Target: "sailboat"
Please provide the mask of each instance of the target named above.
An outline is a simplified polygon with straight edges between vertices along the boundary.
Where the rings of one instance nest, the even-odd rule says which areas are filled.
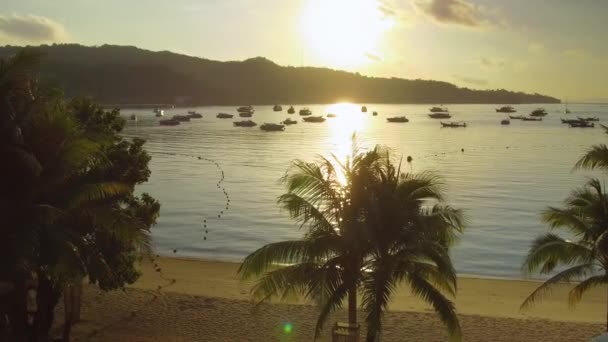
[[[568,108],[568,104],[566,101],[565,106],[565,114],[570,114],[571,112]]]

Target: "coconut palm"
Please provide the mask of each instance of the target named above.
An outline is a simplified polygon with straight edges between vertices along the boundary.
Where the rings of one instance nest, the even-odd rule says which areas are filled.
[[[408,174],[401,174],[399,168],[395,168],[388,158],[368,191],[367,233],[369,246],[366,267],[370,272],[365,274],[362,287],[363,307],[367,315],[366,320],[368,327],[367,340],[371,342],[378,340],[381,329],[382,316],[397,286],[401,283],[405,283],[415,295],[421,298],[432,306],[446,326],[451,337],[455,340],[461,339],[461,331],[454,305],[443,293],[455,295],[457,286],[456,274],[449,255],[449,248],[464,228],[464,220],[462,212],[445,204],[441,179],[432,173]]]
[[[543,221],[550,225],[550,229],[564,229],[569,238],[565,238],[551,232],[538,237],[533,242],[524,263],[524,270],[529,273],[536,272],[546,275],[551,274],[559,267],[559,271],[536,289],[522,304],[522,308],[526,308],[541,299],[556,283],[582,280],[570,290],[568,300],[570,305],[574,305],[580,301],[585,292],[594,287],[608,285],[608,198],[601,182],[597,179],[591,179],[582,187],[574,190],[566,199],[564,208],[549,207],[543,214]]]
[[[448,242],[453,234],[447,230],[461,227],[460,213],[440,206],[429,209],[421,207],[426,199],[442,200],[435,176],[398,176],[399,170],[393,167],[386,149],[378,147],[366,153],[361,152],[355,141],[352,155],[342,164],[335,158],[330,159],[322,158],[316,163],[295,161],[283,180],[288,192],[279,198],[279,204],[306,229],[303,239],[269,244],[250,254],[239,268],[239,272],[244,279],[261,275],[252,290],[254,297],[261,300],[298,294],[318,303],[321,308],[315,332],[318,336],[328,316],[347,300],[349,324],[357,324],[357,291],[361,290],[364,308],[368,314],[368,341],[375,341],[381,329],[381,319],[395,286],[402,281],[409,283],[413,292],[432,304],[455,336],[459,336],[459,326],[452,303],[443,296],[436,286],[453,292],[455,288],[455,276],[447,252]]]

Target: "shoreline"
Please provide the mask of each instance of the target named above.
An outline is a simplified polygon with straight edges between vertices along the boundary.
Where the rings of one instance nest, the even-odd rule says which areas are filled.
[[[458,278],[458,294],[454,300],[459,314],[520,319],[538,319],[569,322],[594,323],[605,323],[607,300],[606,290],[597,288],[589,291],[575,309],[568,307],[567,294],[572,284],[559,284],[539,302],[525,311],[520,311],[519,307],[525,298],[540,284],[540,280],[495,279],[463,276],[461,274]],[[239,280],[236,273],[239,263],[178,257],[179,258],[160,257],[158,263],[162,270],[161,274],[155,272],[150,264],[146,262],[141,263],[142,276],[131,288],[147,290],[154,290],[161,286],[164,291],[218,298],[251,301],[249,290],[253,282]],[[405,286],[399,286],[389,306],[389,311],[401,311],[428,312],[431,308],[419,299],[411,295]],[[301,299],[293,299],[284,303],[273,299],[270,303],[307,304]],[[176,279],[175,283],[170,284],[171,279]]]

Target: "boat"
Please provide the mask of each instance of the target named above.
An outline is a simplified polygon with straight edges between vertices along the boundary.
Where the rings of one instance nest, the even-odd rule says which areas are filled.
[[[253,116],[253,112],[239,112],[239,116],[242,117],[251,117]]]
[[[526,117],[521,115],[515,116],[509,115],[509,118],[513,120],[522,120]]]
[[[267,123],[265,123],[260,126],[261,131],[262,130],[267,131],[281,131],[285,130],[285,125],[281,124]]]
[[[199,113],[195,112],[188,112],[187,118],[188,117],[192,119],[198,119],[203,117],[203,115]]]
[[[278,112],[278,111],[282,111],[282,106],[278,105],[276,105],[273,107],[273,111]]]
[[[437,107],[433,107],[429,110],[431,111],[429,112],[436,113],[448,112],[448,109],[447,108]]]
[[[542,117],[523,117],[522,120],[525,121],[542,121]]]
[[[569,123],[570,127],[585,128],[592,128],[594,127],[594,123],[585,121],[576,121],[578,122],[573,122]]]
[[[316,123],[321,123],[327,120],[321,116],[312,116],[310,117],[303,118],[303,121],[307,122]]]
[[[299,111],[299,115],[303,116],[307,116],[312,115],[312,111],[309,109],[305,107],[306,108],[304,108]]]
[[[194,111],[189,111],[186,113],[191,114],[195,114],[198,112]]]
[[[218,118],[225,119],[229,118],[233,118],[234,115],[225,113],[219,113],[215,116]]]
[[[159,125],[170,126],[175,126],[180,124],[180,121],[172,119],[166,119],[162,120],[159,120]]]
[[[539,109],[536,109],[530,113],[530,116],[535,117],[543,117],[547,115],[548,114],[545,109],[541,108],[537,108]]]
[[[254,108],[250,105],[248,106],[242,106],[237,108],[237,112],[241,113],[244,112],[248,112],[252,113],[255,112]]]
[[[325,116],[328,118],[335,118],[336,116],[336,114],[330,113]]]
[[[138,118],[136,114],[132,114],[131,116],[130,114],[130,120],[134,121],[138,121]]]
[[[294,114],[295,112],[295,110],[293,106],[290,106],[290,107],[287,112],[289,114]]]
[[[496,112],[505,113],[511,113],[518,112],[511,106],[504,106],[499,108],[498,109],[497,107]]]
[[[599,118],[597,117],[589,117],[585,118],[579,117],[577,118],[581,121],[590,122],[599,121]]]
[[[186,115],[174,115],[172,118],[172,120],[176,120],[182,122],[188,122],[190,121],[190,117]]]
[[[564,109],[565,114],[570,114],[571,112],[568,108],[568,104],[566,101],[565,106],[565,111]]]
[[[164,116],[164,110],[156,108],[155,108],[153,112],[154,112],[156,117],[160,117]]]
[[[463,127],[467,127],[466,122],[451,122],[447,123],[441,122],[442,127],[448,127],[452,128]]]
[[[256,125],[258,124],[251,120],[241,120],[243,121],[239,121],[233,122],[234,126],[239,127],[251,127],[258,126]]]
[[[409,122],[409,118],[408,120],[405,116],[401,116],[399,117],[391,117],[387,118],[388,123],[389,122],[396,123],[405,123]]]
[[[427,115],[430,116],[428,117],[435,119],[447,119],[451,118],[451,115],[449,113],[445,112],[435,112]]]
[[[367,111],[367,107],[366,106],[362,106],[361,108],[361,112],[366,113]]]
[[[378,114],[377,110],[376,112],[375,110],[373,113],[373,116],[377,116]]]
[[[504,119],[502,120],[501,120],[500,124],[503,125],[510,125],[510,120],[508,119]]]
[[[290,119],[291,118],[288,118],[282,122],[281,123],[285,125],[290,125],[297,124],[298,122],[298,121]]]
[[[561,122],[564,124],[568,124],[580,122],[584,122],[584,120],[578,119],[563,119],[562,117]]]

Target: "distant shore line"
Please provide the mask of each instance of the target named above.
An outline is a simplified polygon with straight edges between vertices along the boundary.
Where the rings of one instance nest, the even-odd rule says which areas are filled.
[[[157,104],[138,104],[126,103],[122,104],[118,103],[101,104],[102,108],[139,109],[153,109],[157,108],[162,109],[177,109],[199,107],[236,107],[244,105],[261,106],[273,106],[277,104],[283,105],[304,106],[327,105],[341,103],[343,102],[306,103],[284,103],[280,102],[272,103],[250,103],[246,102],[215,104]],[[438,102],[418,102],[410,103],[380,102],[347,102],[345,103],[372,105],[426,105],[431,106],[439,104],[447,106],[452,105],[492,105],[497,106],[504,105],[504,103],[489,103],[485,102],[479,103],[460,103]],[[544,102],[532,103],[511,103],[511,105],[547,105],[564,104],[564,102]],[[582,102],[569,102],[568,105],[593,105],[608,106],[608,103]]]

